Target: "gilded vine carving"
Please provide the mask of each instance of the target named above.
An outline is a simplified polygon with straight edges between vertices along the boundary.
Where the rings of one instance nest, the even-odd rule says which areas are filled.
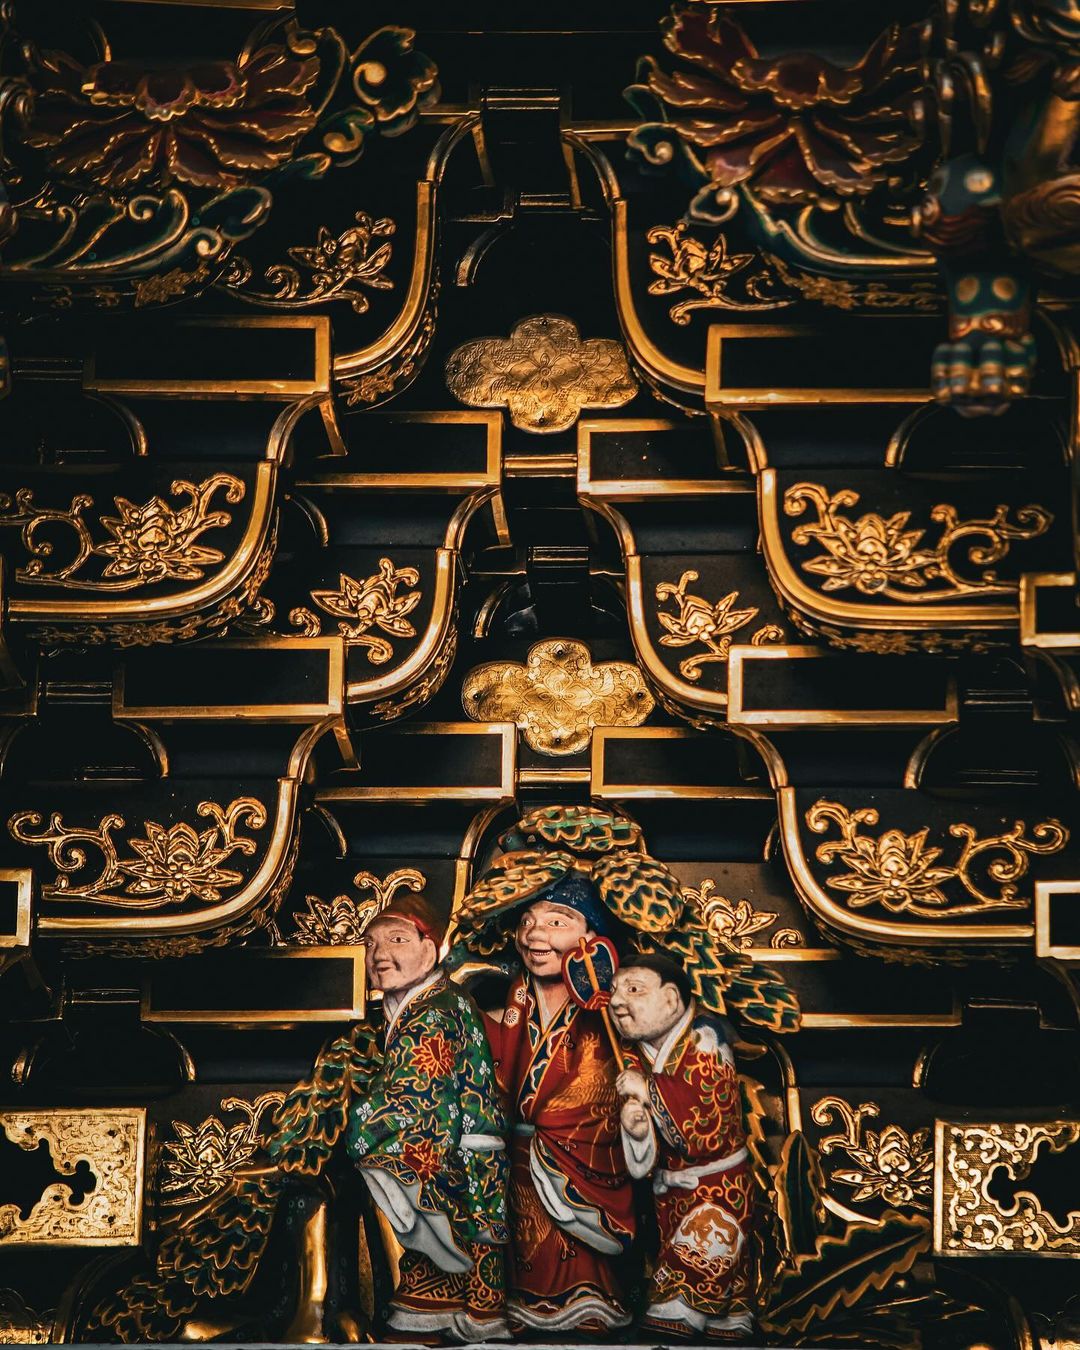
[[[845,892],[849,908],[856,909],[878,904],[892,912],[906,912],[923,918],[954,918],[983,913],[991,909],[1023,909],[1030,903],[1028,897],[1020,896],[1015,883],[1028,872],[1030,855],[1048,855],[1064,848],[1070,833],[1054,818],[1035,824],[1032,839],[1025,838],[1026,822],[1018,821],[1006,832],[980,839],[975,828],[961,821],[949,825],[949,835],[964,842],[954,863],[939,864],[942,848],[927,847],[929,826],[909,835],[891,828],[875,839],[859,832],[862,825],[876,826],[880,815],[874,807],[851,810],[839,803],[821,799],[805,813],[808,827],[819,835],[835,824],[843,837],[818,845],[816,859],[828,865],[838,860],[851,870],[826,879],[828,887]],[[957,882],[971,899],[969,903],[954,903],[943,888],[949,882]],[[988,880],[980,884],[973,873],[976,859],[983,859]]]
[[[699,596],[687,593],[687,585],[700,579],[697,570],[685,570],[677,583],[661,582],[656,585],[655,596],[660,604],[674,599],[679,611],[674,615],[657,607],[657,619],[667,631],[659,640],[662,646],[680,647],[700,642],[708,651],[688,657],[679,664],[680,675],[693,683],[701,678],[703,665],[728,661],[733,634],[752,622],[759,613],[758,607],[735,608],[740,593],[732,591],[713,604]],[[747,639],[750,645],[759,646],[784,640],[783,630],[774,624],[766,624],[755,630]]]
[[[354,224],[335,236],[326,226],[319,226],[314,246],[296,246],[286,249],[293,263],[275,263],[264,271],[265,290],[252,283],[253,268],[246,258],[235,256],[218,285],[244,299],[271,306],[276,303],[293,308],[335,300],[348,301],[356,314],[363,314],[370,308],[370,301],[365,289],[391,290],[394,282],[384,274],[393,254],[391,242],[375,243],[380,239],[387,240],[396,230],[395,222],[388,218],[375,219],[366,212],[357,211]]]
[[[67,511],[35,506],[31,489],[18,489],[14,496],[0,494],[0,526],[19,526],[23,544],[32,559],[15,573],[18,582],[117,593],[168,580],[200,580],[206,566],[225,560],[222,551],[195,542],[207,531],[231,524],[231,515],[223,510],[210,510],[211,499],[219,489],[225,489],[225,500],[232,505],[244,499],[244,482],[230,474],[218,473],[198,484],[178,479],[169,487],[173,496],[187,495],[188,503],[176,509],[156,495],[140,506],[120,496],[113,498],[118,516],[100,516],[100,524],[112,538],[97,544],[82,514],[95,505],[91,495],[76,494]],[[66,564],[49,571],[46,561],[55,552],[52,541],[39,537],[44,527],[51,524],[64,526],[75,532],[75,554]],[[108,558],[99,579],[76,578],[76,574],[92,556]]]
[[[224,1189],[238,1169],[249,1162],[259,1149],[262,1120],[267,1111],[284,1101],[284,1092],[272,1091],[260,1095],[252,1102],[236,1097],[222,1099],[221,1112],[240,1112],[242,1121],[228,1126],[216,1115],[207,1116],[197,1127],[176,1119],[170,1122],[176,1139],[164,1144],[159,1188],[162,1206],[174,1207],[208,1199]]]
[[[357,871],[352,884],[362,891],[371,893],[369,898],[359,900],[343,893],[328,902],[314,895],[306,895],[306,911],[295,913],[295,930],[289,941],[298,945],[349,945],[359,943],[367,926],[393,899],[396,894],[403,889],[416,893],[423,891],[427,878],[413,867],[393,870],[383,879],[365,870]]]
[[[853,588],[865,595],[880,596],[908,603],[924,601],[928,584],[941,583],[931,592],[934,597],[984,596],[1014,593],[1017,584],[999,581],[993,572],[984,570],[977,580],[960,576],[949,556],[960,540],[985,540],[968,546],[968,560],[980,569],[1005,557],[1013,541],[1033,539],[1045,533],[1054,517],[1038,504],[1017,508],[1015,525],[1008,522],[1009,506],[999,504],[990,519],[961,521],[955,508],[947,504],[934,505],[929,518],[944,528],[935,545],[921,547],[926,530],[908,528],[910,512],[900,511],[887,518],[872,512],[853,519],[841,511],[858,504],[859,493],[845,488],[832,495],[820,484],[803,482],[786,489],[783,508],[788,516],[801,516],[810,504],[817,511],[818,521],[795,527],[791,540],[799,547],[816,541],[827,551],[801,563],[803,570],[823,577],[822,590],[831,591]]]
[[[114,812],[104,816],[96,827],[66,827],[59,812],[51,813],[47,830],[30,833],[44,822],[41,813],[26,810],[10,816],[7,829],[18,843],[47,846],[49,861],[58,869],[55,880],[41,889],[45,898],[116,906],[140,911],[182,904],[192,895],[205,904],[214,904],[244,881],[242,873],[221,865],[235,854],[251,857],[257,850],[256,840],[237,834],[241,825],[257,831],[266,825],[266,809],[253,797],[235,799],[225,808],[211,801],[199,802],[197,814],[215,823],[199,833],[185,821],[166,827],[149,820],[144,824],[145,837],[126,840],[133,854],[121,858],[112,832],[125,826],[124,817]],[[100,853],[103,861],[99,875],[80,885],[72,884],[72,877],[87,865],[87,845]]]
[[[775,280],[763,266],[748,276],[746,270],[756,260],[754,253],[729,253],[726,237],[721,233],[708,245],[688,231],[687,222],[681,220],[674,226],[653,226],[645,236],[650,244],[667,246],[670,256],[658,251],[649,253],[649,266],[656,279],[648,287],[649,295],[668,296],[684,290],[695,293],[672,304],[668,312],[671,320],[679,326],[689,325],[693,310],[716,309],[741,311],[774,309],[788,305],[791,301],[775,293]],[[729,293],[729,287],[737,277],[747,298],[739,299]]]
[[[698,888],[683,886],[683,893],[688,903],[696,907],[705,926],[732,949],[747,949],[756,945],[753,935],[773,927],[778,917],[777,912],[756,910],[746,898],[733,903],[723,895],[715,894],[716,882],[710,878],[704,878]],[[780,928],[769,935],[768,945],[776,950],[804,945],[803,936],[794,928]]]
[[[815,1103],[811,1111],[813,1122],[825,1126],[837,1119],[842,1127],[839,1132],[822,1136],[818,1142],[819,1152],[826,1157],[838,1150],[849,1158],[854,1167],[833,1169],[829,1179],[853,1188],[852,1201],[880,1200],[893,1208],[929,1211],[932,1203],[933,1151],[929,1141],[929,1128],[917,1129],[909,1133],[893,1123],[880,1130],[865,1128],[865,1121],[879,1117],[881,1107],[875,1102],[862,1103],[855,1107],[840,1097],[828,1096]]]
[[[367,649],[367,659],[372,664],[385,664],[395,654],[391,642],[369,630],[378,628],[392,637],[405,638],[416,636],[416,630],[406,617],[420,601],[423,592],[417,590],[398,596],[399,586],[416,586],[419,580],[419,571],[412,567],[397,569],[389,558],[380,558],[378,571],[360,582],[341,572],[337,590],[316,590],[311,592],[311,599],[320,609],[338,618],[338,633],[349,641]],[[297,607],[290,611],[289,620],[304,636],[318,636],[322,630],[322,618],[306,607]]]
[[[1055,1252],[1080,1256],[1080,1212],[1070,1212],[1065,1223],[1058,1223],[1032,1191],[1017,1190],[1009,1210],[991,1196],[989,1186],[999,1168],[1015,1181],[1026,1179],[1042,1147],[1057,1154],[1080,1141],[1080,1123],[1071,1120],[1031,1124],[1023,1122],[976,1124],[943,1123],[942,1216],[942,1242],[944,1253]]]

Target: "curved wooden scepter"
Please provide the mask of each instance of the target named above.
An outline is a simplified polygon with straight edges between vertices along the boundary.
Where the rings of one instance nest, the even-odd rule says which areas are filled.
[[[620,1072],[627,1067],[618,1038],[611,1022],[608,1010],[615,975],[619,964],[617,951],[609,939],[598,936],[581,939],[577,947],[564,955],[562,965],[563,978],[571,998],[584,1010],[600,1011]]]

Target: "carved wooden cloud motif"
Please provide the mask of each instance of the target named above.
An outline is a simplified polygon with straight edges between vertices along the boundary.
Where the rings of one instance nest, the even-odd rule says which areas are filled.
[[[513,424],[523,430],[541,433],[561,432],[574,424],[583,410],[618,407],[632,401],[638,389],[620,342],[610,339],[582,339],[574,322],[557,315],[539,315],[522,319],[506,338],[483,338],[463,344],[450,354],[446,367],[446,382],[451,394],[468,406],[490,408],[507,407]]]
[[[478,721],[515,721],[531,750],[550,755],[568,755],[586,749],[596,726],[640,726],[655,706],[640,670],[630,662],[606,662],[594,665],[586,644],[562,638],[535,643],[530,649],[525,664],[492,661],[477,667],[467,675],[462,688],[462,702],[468,717]]]

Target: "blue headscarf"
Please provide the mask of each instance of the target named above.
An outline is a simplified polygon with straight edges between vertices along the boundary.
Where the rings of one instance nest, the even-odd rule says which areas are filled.
[[[617,921],[604,904],[595,885],[579,872],[572,872],[534,898],[531,903],[541,900],[565,906],[581,914],[590,929],[600,936],[613,937],[618,927]]]

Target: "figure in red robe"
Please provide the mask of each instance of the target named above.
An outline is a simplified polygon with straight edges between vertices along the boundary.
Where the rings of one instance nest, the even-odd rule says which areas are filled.
[[[750,1236],[753,1182],[742,1112],[740,1085],[721,1021],[696,1009],[685,972],[667,957],[645,956],[628,961],[616,974],[609,1012],[622,1038],[634,1044],[628,1050],[629,1067],[619,1076],[623,1141],[629,1172],[637,1178],[652,1174],[660,1245],[652,1277],[643,1329],[661,1334],[745,1343],[752,1335]]]
[[[504,1008],[486,1017],[498,1083],[506,1098],[512,1125],[511,1168],[509,1195],[511,1238],[507,1316],[512,1326],[554,1334],[567,1332],[601,1334],[630,1323],[616,1268],[634,1233],[632,1193],[620,1139],[616,1060],[599,1013],[584,1010],[571,1000],[562,977],[562,957],[585,937],[605,928],[605,911],[590,885],[572,879],[522,910],[515,932],[515,943],[525,970],[511,985]]]

